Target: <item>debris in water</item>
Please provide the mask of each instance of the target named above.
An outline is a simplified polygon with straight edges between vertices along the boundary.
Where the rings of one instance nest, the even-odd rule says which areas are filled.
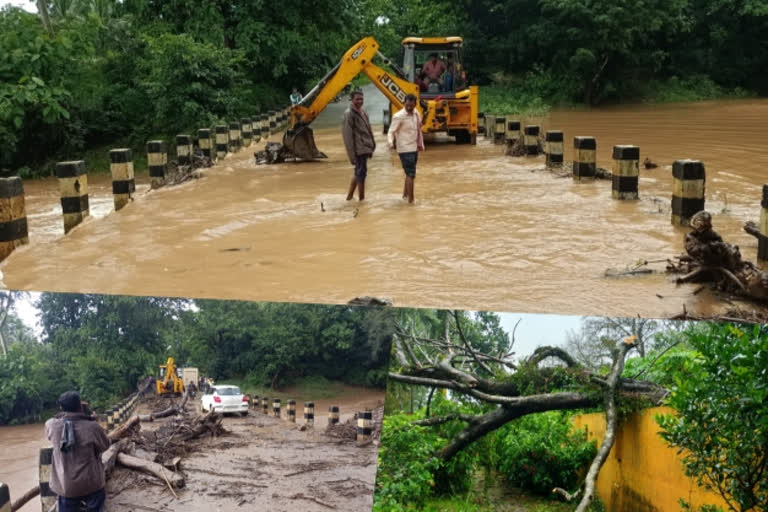
[[[659,166],[657,164],[652,161],[651,160],[650,158],[646,157],[643,163],[646,169],[651,169],[656,168]]]

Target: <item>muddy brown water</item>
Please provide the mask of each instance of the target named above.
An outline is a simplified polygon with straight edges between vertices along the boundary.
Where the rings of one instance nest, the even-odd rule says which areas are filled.
[[[217,439],[199,442],[200,449],[182,463],[188,478],[186,488],[178,492],[180,500],[175,500],[165,488],[149,486],[134,474],[122,470],[122,476],[108,483],[108,510],[144,510],[134,505],[157,509],[157,503],[163,503],[163,509],[188,511],[231,510],[240,506],[249,511],[254,506],[268,506],[270,510],[299,510],[314,511],[327,509],[318,503],[290,496],[302,493],[333,505],[338,509],[353,512],[371,509],[376,470],[377,446],[356,447],[354,442],[342,441],[322,435],[327,423],[328,404],[340,405],[342,423],[353,417],[355,412],[379,406],[384,400],[384,391],[345,386],[343,397],[316,401],[315,430],[302,432],[296,428],[304,423],[301,404],[313,398],[297,396],[297,425],[287,423],[285,410],[282,421],[252,410],[248,417],[225,416],[224,425],[232,434]],[[37,484],[39,449],[45,445],[43,424],[0,427],[0,481],[9,485],[12,501]],[[39,498],[35,498],[22,508],[23,512],[40,510]],[[194,415],[199,407],[199,396],[187,405],[187,410]],[[284,475],[316,466],[320,469],[288,477]],[[141,425],[150,430],[161,426],[164,420]],[[136,412],[143,415],[151,411],[141,404]],[[248,482],[268,487],[247,487]],[[152,406],[168,405],[160,400]],[[232,496],[217,495],[223,492]]]
[[[366,202],[343,200],[351,174],[336,123],[343,104],[332,106],[317,123],[317,144],[330,158],[312,163],[257,166],[249,148],[208,169],[204,178],[175,187],[141,194],[125,210],[90,220],[65,237],[46,236],[46,228],[33,224],[29,245],[16,251],[1,267],[5,286],[15,289],[337,303],[362,295],[389,297],[398,306],[451,307],[540,313],[667,316],[686,309],[704,314],[720,312],[728,306],[690,285],[678,287],[664,273],[624,278],[604,278],[607,268],[623,269],[641,260],[655,260],[679,255],[686,230],[670,225],[671,162],[683,158],[702,159],[707,167],[707,209],[714,214],[715,229],[740,247],[747,260],[756,258],[757,240],[742,231],[744,221],[759,219],[761,186],[767,182],[768,154],[762,140],[768,128],[768,100],[742,100],[675,105],[618,107],[589,111],[558,111],[536,121],[545,129],[564,130],[568,160],[573,135],[597,136],[599,166],[610,169],[613,144],[635,144],[660,167],[641,171],[640,201],[612,201],[609,181],[581,184],[533,169],[543,167],[543,158],[511,158],[482,138],[476,147],[436,141],[419,158],[415,206],[401,201],[403,174],[396,156],[387,151],[380,126],[375,126],[378,148],[370,163]],[[55,210],[55,192],[30,197],[31,211]],[[382,103],[369,93],[365,100],[375,115]]]

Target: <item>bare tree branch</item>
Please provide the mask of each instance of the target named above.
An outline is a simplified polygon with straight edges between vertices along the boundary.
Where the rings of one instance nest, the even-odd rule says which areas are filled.
[[[460,317],[458,311],[454,310],[453,314],[459,335],[463,343],[467,350],[480,367],[490,375],[494,375],[494,372],[478,358],[474,350],[472,350],[471,346],[465,336],[463,330],[461,326]]]
[[[471,423],[477,423],[481,420],[482,416],[477,416],[457,413],[449,414],[448,415],[440,416],[412,422],[412,424],[419,426],[436,426],[455,420],[459,420]]]
[[[575,512],[586,512],[594,497],[597,477],[600,469],[606,460],[615,441],[617,412],[616,407],[616,390],[620,375],[623,370],[627,353],[636,346],[636,336],[632,336],[621,342],[615,353],[612,369],[607,379],[608,388],[605,393],[606,421],[606,431],[601,445],[587,473],[584,486],[584,494]]]

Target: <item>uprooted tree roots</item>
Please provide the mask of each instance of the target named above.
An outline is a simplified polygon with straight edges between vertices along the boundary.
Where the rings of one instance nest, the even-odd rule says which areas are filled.
[[[685,254],[678,256],[666,266],[669,273],[684,274],[677,279],[677,283],[695,282],[712,284],[720,291],[760,301],[768,301],[768,273],[762,271],[752,262],[744,261],[737,246],[725,242],[719,234],[712,229],[711,215],[705,210],[694,215],[691,220],[692,231],[687,234],[684,241]]]

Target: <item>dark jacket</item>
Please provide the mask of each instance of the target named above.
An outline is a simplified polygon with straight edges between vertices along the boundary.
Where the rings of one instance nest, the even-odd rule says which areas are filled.
[[[370,123],[367,114],[363,111],[359,111],[352,107],[345,110],[342,126],[342,134],[347,153],[350,161],[354,161],[356,156],[361,155],[371,155],[375,150],[376,145]]]
[[[53,453],[52,472],[50,480],[51,490],[60,496],[71,498],[85,496],[104,488],[105,484],[104,468],[101,459],[101,455],[110,445],[107,435],[96,421],[81,413],[61,412],[46,422],[45,427],[46,436],[53,443]],[[61,441],[64,434],[66,420],[71,420],[74,428],[75,445],[65,452],[61,452]]]

